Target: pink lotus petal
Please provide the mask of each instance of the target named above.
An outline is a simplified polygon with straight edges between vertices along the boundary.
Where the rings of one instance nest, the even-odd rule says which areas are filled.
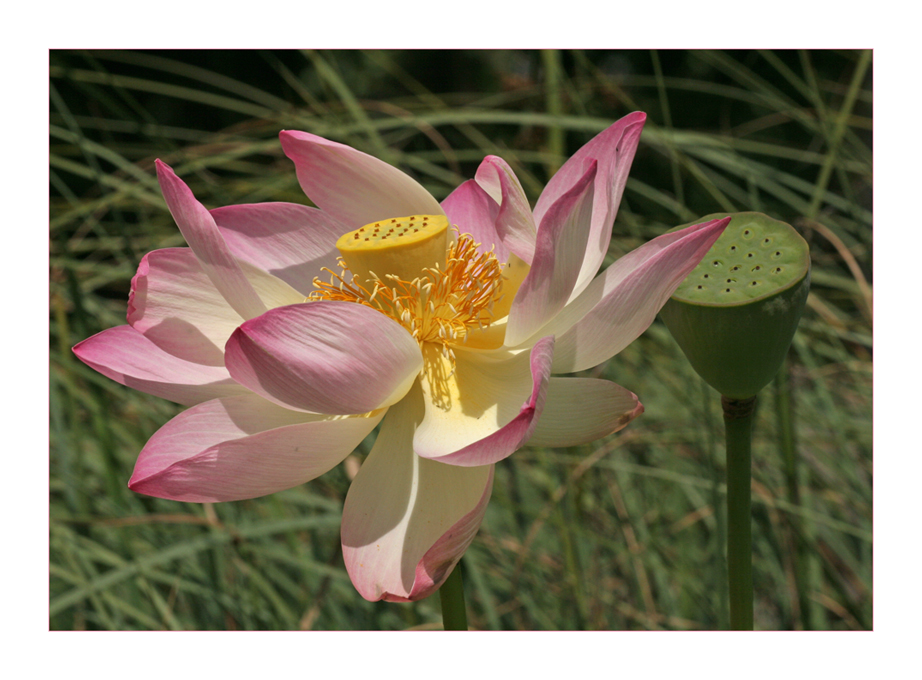
[[[231,253],[240,260],[247,262],[285,281],[305,296],[314,290],[312,283],[324,267],[337,271],[336,262],[339,254],[335,247],[336,240],[350,229],[319,209],[291,203],[270,202],[255,204],[234,205],[214,209],[210,211]]]
[[[158,159],[156,163],[158,179],[167,205],[183,236],[202,264],[202,268],[232,308],[244,319],[253,318],[267,309],[241,270],[240,266],[230,251],[208,210],[198,202],[186,184],[178,178],[170,167]]]
[[[645,410],[635,394],[616,384],[606,380],[587,378],[564,378],[552,377],[549,382],[543,411],[533,434],[528,442],[529,446],[563,447],[588,443],[622,429]]]
[[[316,205],[346,226],[349,231],[378,220],[413,215],[439,215],[443,213],[437,201],[417,182],[401,171],[384,162],[348,146],[308,133],[288,130],[280,133],[281,144],[286,155],[295,163],[298,179],[305,193]]]
[[[535,221],[526,195],[512,169],[503,159],[492,155],[486,157],[481,163],[475,175],[475,180],[499,206],[499,210],[496,221],[496,230],[500,239],[508,250],[514,253],[526,263],[531,265],[535,250],[536,234]]]
[[[244,319],[234,311],[204,272],[198,259],[190,248],[173,248],[153,251],[145,255],[132,282],[127,318],[130,325],[164,350],[182,359],[211,366],[224,366],[224,346],[229,337]],[[240,262],[240,269],[267,308],[303,302],[304,297],[284,282],[245,262]]]
[[[595,181],[595,200],[592,218],[592,226],[584,261],[571,299],[576,297],[590,282],[598,271],[608,250],[613,225],[646,117],[643,112],[634,112],[624,117],[592,139],[573,155],[550,180],[535,205],[534,216],[536,223],[541,224],[545,214],[563,193],[567,191],[584,171],[587,163],[595,159],[598,163],[598,171]]]
[[[488,360],[482,355],[457,351],[455,374],[444,379],[447,389],[430,385],[428,377],[422,381],[425,398],[425,414],[415,433],[414,449],[419,456],[458,466],[468,467],[491,464],[509,456],[530,438],[542,413],[554,349],[554,337],[544,337],[536,343],[529,354],[522,352],[503,361]],[[453,396],[446,404],[445,391]]]
[[[373,448],[350,487],[343,510],[342,541],[344,562],[355,587],[369,601],[385,600],[395,602],[424,599],[440,587],[472,541],[482,521],[492,488],[493,466],[461,468],[419,458],[413,452],[413,428],[422,416],[422,398],[418,387],[414,387],[404,400],[389,409]]]
[[[540,330],[540,334],[554,333],[557,337],[553,369],[555,373],[574,372],[595,366],[621,351],[650,325],[661,308],[688,274],[708,251],[729,222],[729,218],[707,222],[657,237],[619,260],[595,280],[553,320]]]
[[[156,432],[141,452],[128,485],[132,490],[150,496],[188,502],[218,502],[259,497],[299,485],[317,477],[341,462],[371,431],[383,417],[383,411],[372,417],[332,418],[282,409],[252,393],[239,396],[205,402],[178,415]]]
[[[146,393],[185,405],[192,405],[215,398],[247,393],[247,389],[233,380],[224,367],[205,366],[180,359],[164,351],[140,333],[126,325],[105,330],[77,344],[72,350],[79,359],[98,372],[119,383]]]
[[[224,367],[224,344],[243,319],[229,305],[204,272],[198,259],[190,248],[171,248],[153,251],[145,255],[131,284],[127,318],[130,325],[162,349],[182,359],[199,364]]]
[[[404,327],[383,314],[363,305],[347,302],[319,301],[277,308],[243,324],[232,335],[225,348],[225,361],[230,373],[237,381],[273,402],[290,408],[328,414],[351,414],[364,413],[395,403],[406,393],[422,367],[422,359],[418,344]]]
[[[496,221],[499,210],[497,203],[472,179],[463,183],[442,202],[442,206],[452,226],[456,226],[461,234],[470,234],[476,243],[480,244],[477,251],[488,252],[492,248],[499,262],[506,263],[509,259],[509,251],[500,239],[496,231]]]
[[[561,311],[569,299],[582,265],[590,230],[593,205],[593,182],[596,175],[597,163],[591,160],[586,171],[567,192],[563,193],[545,215],[539,228],[532,266],[515,296],[510,312],[505,343],[513,346],[525,340]]]

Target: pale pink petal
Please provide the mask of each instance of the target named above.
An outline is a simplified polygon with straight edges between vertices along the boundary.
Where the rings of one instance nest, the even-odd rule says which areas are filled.
[[[622,429],[645,410],[635,394],[610,381],[590,378],[566,378],[552,377],[549,382],[543,411],[533,434],[528,442],[528,446],[564,447],[588,443]]]
[[[554,319],[535,335],[553,334],[557,336],[553,368],[554,373],[573,372],[586,369],[605,361],[628,345],[650,325],[658,312],[678,286],[712,246],[729,222],[729,217],[697,225],[658,237],[620,259],[595,280]]]
[[[598,171],[595,181],[595,199],[592,218],[592,227],[585,256],[572,297],[576,297],[589,283],[598,271],[608,250],[613,225],[646,117],[643,112],[634,112],[624,117],[589,141],[566,162],[548,183],[535,205],[534,216],[536,223],[541,224],[545,214],[564,192],[570,188],[578,177],[582,175],[587,163],[593,160],[598,161]]]
[[[231,253],[239,259],[249,263],[281,279],[305,295],[314,290],[312,283],[324,267],[337,271],[336,262],[339,254],[335,246],[336,240],[350,229],[319,209],[291,203],[270,202],[255,204],[234,205],[214,209],[210,211]]]
[[[569,299],[580,271],[590,230],[593,205],[593,183],[596,173],[596,161],[590,161],[586,171],[567,192],[563,193],[545,215],[539,228],[532,266],[515,296],[509,315],[505,344],[513,346],[525,340],[561,311]]]
[[[452,226],[456,226],[461,234],[469,233],[478,245],[479,252],[488,252],[492,248],[499,262],[506,263],[509,258],[509,251],[496,233],[496,221],[499,210],[498,204],[473,180],[466,180],[442,202],[442,206]]]
[[[363,305],[347,302],[319,301],[277,308],[245,323],[236,330],[226,345],[225,361],[231,376],[251,390],[280,405],[296,409],[329,414],[354,414],[368,412],[394,403],[404,396],[423,366],[418,344],[404,327],[383,314]]]
[[[257,316],[267,309],[241,270],[239,263],[230,251],[215,223],[214,219],[205,207],[197,201],[188,186],[178,178],[170,167],[158,159],[156,163],[158,179],[167,205],[183,236],[200,261],[206,274],[234,310],[245,319]]]
[[[169,248],[150,252],[144,256],[131,283],[127,320],[132,327],[164,350],[182,359],[210,366],[224,366],[224,346],[228,338],[244,319],[232,309],[205,273],[193,251],[188,248]]]
[[[331,141],[309,133],[287,130],[279,134],[284,153],[295,163],[298,180],[306,195],[320,208],[352,230],[378,220],[415,215],[439,215],[443,213],[437,201],[416,181],[401,171],[378,159],[345,145]]]
[[[435,379],[429,369],[436,357],[427,354],[427,369],[421,382],[424,398],[425,414],[414,436],[414,449],[418,455],[454,465],[467,467],[491,464],[509,456],[530,438],[543,410],[554,347],[554,337],[546,337],[536,342],[530,353],[524,351],[499,361],[488,355],[456,350],[455,373],[449,376],[447,370]]]
[[[164,351],[139,332],[126,325],[105,330],[77,344],[73,349],[76,356],[87,365],[107,377],[131,388],[185,405],[195,404],[215,398],[247,393],[247,389],[233,380],[224,367],[207,366],[183,360]]]
[[[496,230],[505,247],[528,264],[532,263],[536,239],[536,227],[531,208],[523,189],[512,169],[502,158],[490,155],[481,162],[474,179],[499,206],[496,222]]]
[[[422,397],[418,386],[414,386],[405,399],[389,409],[373,448],[350,487],[344,506],[342,526],[343,558],[352,582],[363,597],[371,601],[385,600],[395,602],[424,599],[440,587],[472,541],[481,523],[492,490],[493,466],[461,468],[423,459],[413,453],[413,429],[422,417]]]
[[[164,350],[182,359],[211,366],[224,366],[224,346],[231,334],[244,319],[233,310],[205,273],[193,251],[188,248],[173,248],[153,251],[144,256],[132,281],[127,318],[130,325]],[[240,262],[241,270],[267,308],[302,302],[304,297],[284,282],[245,262]]]
[[[239,396],[205,402],[178,415],[156,432],[141,451],[128,487],[139,493],[166,499],[190,502],[216,502],[247,499],[266,495],[302,484],[323,474],[342,461],[371,431],[382,418],[384,410],[371,417],[330,417],[285,410],[251,393]]]

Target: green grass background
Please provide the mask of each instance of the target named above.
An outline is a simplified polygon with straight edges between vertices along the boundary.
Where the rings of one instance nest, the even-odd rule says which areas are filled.
[[[78,362],[69,348],[104,328],[124,323],[130,280],[144,252],[184,244],[160,196],[152,162],[159,157],[171,165],[207,207],[270,200],[307,202],[276,137],[280,129],[308,130],[374,154],[412,174],[439,199],[470,177],[485,154],[499,154],[512,165],[533,202],[551,174],[585,141],[631,110],[649,115],[614,229],[609,262],[672,227],[716,211],[757,210],[793,224],[812,246],[812,292],[785,367],[760,397],[753,450],[754,613],[757,629],[872,629],[872,214],[872,100],[870,51],[74,51],[52,50],[50,62],[50,629],[159,630],[289,629],[386,630],[441,627],[438,597],[411,604],[368,603],[355,592],[342,565],[338,524],[349,478],[345,465],[306,485],[262,499],[213,505],[185,504],[138,496],[125,486],[143,443],[181,407],[115,384]],[[569,450],[525,448],[497,466],[494,493],[482,529],[462,561],[471,627],[492,630],[629,629],[717,629],[725,626],[722,425],[717,394],[696,376],[659,320],[623,353],[586,374],[611,379],[639,394],[647,411],[619,434]]]

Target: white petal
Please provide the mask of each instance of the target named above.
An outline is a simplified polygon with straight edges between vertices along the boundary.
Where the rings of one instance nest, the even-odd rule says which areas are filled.
[[[389,409],[372,451],[350,487],[345,503],[342,528],[343,557],[352,581],[362,596],[369,600],[405,601],[422,599],[436,590],[448,575],[472,540],[482,520],[492,488],[493,466],[462,468],[423,459],[413,453],[413,431],[423,414],[419,387],[414,387],[404,400]]]
[[[415,434],[414,447],[419,455],[459,466],[473,466],[493,463],[510,455],[529,439],[542,412],[553,353],[554,339],[550,337],[538,341],[530,352],[508,353],[504,356],[493,353],[456,352],[455,372],[449,376],[451,366],[428,342],[424,347],[426,367],[420,380],[425,399],[425,415]]]

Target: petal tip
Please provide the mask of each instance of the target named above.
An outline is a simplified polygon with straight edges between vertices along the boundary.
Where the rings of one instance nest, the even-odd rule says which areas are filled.
[[[154,162],[158,177],[163,173],[171,174],[175,174],[172,168],[158,157]]]

